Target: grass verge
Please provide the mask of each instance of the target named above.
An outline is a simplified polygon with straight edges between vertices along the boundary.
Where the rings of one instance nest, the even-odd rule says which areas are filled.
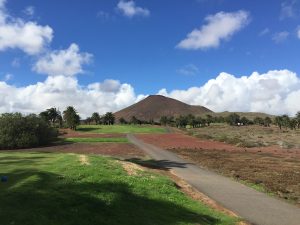
[[[78,126],[77,131],[81,132],[100,133],[165,133],[166,129],[162,127],[147,125],[82,125]]]
[[[145,171],[140,171],[137,175],[129,176],[120,164],[115,160],[98,156],[86,156],[85,161],[89,163],[82,164],[80,160],[81,156],[75,154],[3,152],[0,155],[0,175],[8,177],[8,182],[0,183],[0,212],[1,224],[28,225],[40,225],[61,224],[68,225],[75,224],[88,225],[92,224],[111,225],[188,225],[198,224],[207,225],[227,225],[236,223],[236,219],[215,211],[202,204],[191,199],[178,190],[172,181],[163,176]]]

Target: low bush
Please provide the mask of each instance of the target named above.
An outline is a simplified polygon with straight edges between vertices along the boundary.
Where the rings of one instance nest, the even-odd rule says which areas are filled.
[[[8,113],[0,115],[0,149],[14,149],[36,147],[46,145],[52,142],[58,135],[58,131],[52,127],[42,119],[33,114],[26,116],[21,115],[23,114],[17,113]]]

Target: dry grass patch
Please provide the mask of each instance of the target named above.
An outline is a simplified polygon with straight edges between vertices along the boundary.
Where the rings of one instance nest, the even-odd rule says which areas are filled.
[[[83,165],[90,165],[89,159],[88,156],[84,155],[79,155],[79,160],[82,166]]]

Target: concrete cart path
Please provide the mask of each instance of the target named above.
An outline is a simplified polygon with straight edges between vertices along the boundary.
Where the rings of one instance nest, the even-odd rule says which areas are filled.
[[[300,225],[300,208],[264,194],[244,185],[222,176],[197,166],[182,159],[175,154],[152,145],[145,143],[131,134],[126,135],[131,143],[137,146],[158,162],[162,166],[173,170],[177,176],[181,178],[198,190],[228,209],[232,211],[250,223],[257,225]]]

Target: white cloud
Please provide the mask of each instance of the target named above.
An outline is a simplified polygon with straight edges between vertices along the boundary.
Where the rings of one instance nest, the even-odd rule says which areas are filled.
[[[205,18],[207,24],[202,26],[200,29],[195,29],[190,33],[188,34],[186,39],[182,40],[177,46],[178,48],[195,50],[200,49],[215,48],[219,46],[222,40],[228,40],[235,33],[240,30],[248,24],[250,20],[249,17],[249,13],[241,10],[233,13],[220,12],[214,15],[210,15]]]
[[[192,87],[186,90],[175,90],[168,92],[164,89],[160,90],[158,94],[168,96],[193,105],[203,105],[217,112],[225,111],[264,112],[272,114],[285,114],[294,115],[300,108],[300,78],[294,73],[288,70],[276,70],[261,74],[255,72],[248,76],[237,77],[227,73],[221,73],[214,79],[210,80],[202,86],[198,87]],[[24,87],[17,87],[10,85],[5,82],[0,82],[0,113],[9,112],[37,113],[50,107],[58,107],[61,111],[71,104],[75,107],[83,118],[90,116],[95,110],[102,114],[108,111],[116,111],[128,106],[144,98],[147,95],[136,95],[134,89],[130,84],[122,83],[116,80],[106,80],[101,83],[93,83],[86,86],[79,85],[76,77],[58,76],[49,76],[45,81]]]
[[[28,6],[23,10],[24,14],[26,14],[28,16],[33,16],[35,13],[35,7],[33,6]]]
[[[81,53],[77,44],[72,43],[68,49],[64,50],[55,50],[47,54],[39,59],[34,66],[33,70],[39,73],[46,74],[52,76],[62,75],[67,76],[71,76],[85,72],[81,69],[84,64],[88,64],[92,59],[92,55],[88,53]]]
[[[297,30],[297,36],[300,40],[300,27],[298,27]]]
[[[141,16],[145,16],[145,17],[150,15],[150,11],[148,9],[144,8],[138,7],[133,0],[127,1],[122,0],[118,2],[117,9],[121,11],[124,15],[128,17]]]
[[[20,49],[26,53],[32,55],[40,53],[44,48],[47,44],[51,42],[53,35],[53,30],[48,26],[43,26],[39,25],[35,22],[30,21],[26,22],[19,18],[14,18],[7,14],[5,7],[5,0],[0,0],[0,51],[3,51],[7,49]]]
[[[28,54],[32,55],[40,53],[44,49],[46,45],[50,43],[53,37],[53,30],[48,26],[43,26],[39,25],[35,22],[31,21],[27,22],[19,18],[15,18],[7,14],[5,6],[5,0],[0,0],[0,51],[3,51],[7,49],[19,49],[23,51]]]
[[[97,12],[96,17],[99,18],[104,18],[102,19],[107,20],[111,18],[111,16],[108,12],[102,11],[101,10]]]
[[[275,70],[262,74],[255,72],[248,76],[237,77],[227,73],[222,72],[214,79],[209,80],[207,83],[200,87],[192,87],[186,90],[175,90],[168,92],[164,88],[157,93],[180,100],[189,104],[205,106],[216,112],[227,111],[261,112],[273,114],[282,114],[286,113],[293,116],[297,111],[300,111],[300,78],[294,73],[288,70]]]
[[[298,7],[297,3],[299,3],[295,0],[286,0],[288,1],[284,1],[281,5],[280,18],[280,20],[283,20],[287,18],[295,18],[297,14],[298,13],[299,13]]]
[[[177,73],[184,75],[194,75],[198,74],[199,70],[199,68],[193,64],[189,64],[187,65],[186,65],[183,67],[177,70]]]
[[[6,75],[5,73],[4,80],[6,82],[12,79],[13,77],[13,75],[9,73],[7,73]]]
[[[262,30],[259,34],[259,36],[263,36],[267,35],[270,31],[270,29],[268,28],[266,28]]]
[[[282,31],[282,32],[275,33],[272,38],[273,41],[278,44],[279,43],[283,42],[288,38],[289,34],[290,33],[286,31]]]
[[[3,9],[5,5],[6,1],[7,0],[0,0],[0,9]]]
[[[39,82],[36,84],[23,87],[17,87],[9,85],[5,82],[0,82],[0,113],[9,112],[38,113],[50,107],[58,107],[62,112],[67,106],[71,105],[75,107],[83,118],[89,116],[96,111],[102,114],[109,111],[116,111],[128,106],[145,97],[141,95],[137,97],[132,86],[128,84],[113,80],[107,80],[102,83],[97,83],[91,84],[85,87],[79,85],[77,79],[74,77],[56,76],[52,77],[50,76],[43,82]]]
[[[18,58],[14,58],[11,63],[11,66],[16,68],[20,67],[20,59]]]

